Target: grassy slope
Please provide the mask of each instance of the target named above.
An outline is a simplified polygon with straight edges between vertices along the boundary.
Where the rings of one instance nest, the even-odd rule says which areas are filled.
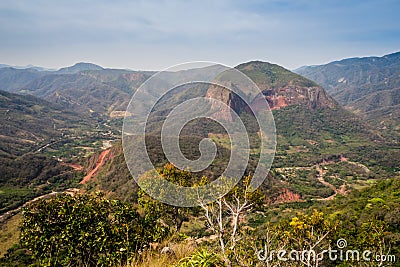
[[[21,221],[22,217],[20,213],[18,213],[9,219],[4,223],[0,225],[0,257],[2,257],[12,245],[17,244],[19,241],[19,225]]]

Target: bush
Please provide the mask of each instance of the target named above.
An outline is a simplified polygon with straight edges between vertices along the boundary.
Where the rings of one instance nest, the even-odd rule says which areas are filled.
[[[205,267],[220,267],[225,266],[223,262],[216,253],[208,252],[208,251],[204,249],[197,252],[189,257],[181,259],[177,266],[175,267],[194,267],[198,266]]]
[[[135,207],[130,204],[115,200],[104,199],[101,194],[93,195],[86,194],[74,196],[64,195],[46,200],[37,201],[23,210],[23,220],[21,230],[21,244],[31,251],[33,257],[40,266],[107,266],[119,264],[125,264],[137,257],[138,252],[148,247],[149,243],[159,241],[168,234],[168,229],[163,228],[156,222],[140,216]]]

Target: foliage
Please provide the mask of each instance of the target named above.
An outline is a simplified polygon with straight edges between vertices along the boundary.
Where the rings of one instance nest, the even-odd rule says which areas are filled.
[[[400,208],[400,182],[399,178],[395,178],[379,182],[372,187],[359,191],[354,191],[347,197],[339,198],[332,202],[328,203],[322,208],[327,212],[331,213],[334,218],[341,221],[340,227],[338,227],[337,235],[346,239],[352,248],[367,249],[376,252],[380,249],[386,250],[386,253],[390,252],[398,257],[400,256],[400,230],[399,226],[400,218],[399,214]]]
[[[265,62],[257,61],[240,64],[237,68],[248,76],[258,85],[262,85],[266,88],[278,88],[286,86],[289,84],[293,85],[302,86],[308,87],[317,86],[317,84],[308,79],[303,77],[288,70],[278,65]]]
[[[254,216],[253,224],[256,228],[251,237],[257,236],[257,240],[264,240],[261,244],[251,238],[247,239],[249,252],[254,246],[260,249],[266,247],[270,249],[289,249],[302,250],[310,245],[316,244],[320,237],[324,237],[316,248],[322,249],[328,245],[335,249],[337,240],[344,238],[347,242],[346,250],[370,251],[374,254],[395,255],[398,260],[400,256],[400,215],[400,197],[399,193],[400,185],[399,178],[380,181],[372,187],[352,191],[348,196],[338,196],[333,201],[308,203],[310,207],[285,204],[269,208],[262,216]],[[323,266],[351,266],[339,261],[334,262],[323,262]],[[377,266],[377,263],[372,263],[364,266]],[[253,250],[247,257],[252,257]]]
[[[224,266],[224,264],[217,254],[208,251],[204,249],[199,251],[188,257],[181,259],[176,267],[220,267]]]
[[[188,215],[189,209],[165,204],[149,196],[146,192],[139,188],[138,197],[138,202],[139,206],[143,209],[147,216],[152,216],[154,221],[160,219],[165,223],[171,226],[174,226],[176,231],[179,232],[184,221],[188,221]],[[188,186],[193,185],[194,179],[190,172],[179,169],[172,164],[168,162],[163,168],[159,168],[158,172],[162,178],[177,185],[182,186]],[[152,184],[153,180],[146,181],[145,179],[154,179],[151,177],[146,176],[142,177],[141,184],[148,182]]]
[[[0,266],[3,267],[14,267],[29,266],[33,266],[34,262],[30,254],[28,254],[25,248],[21,248],[20,244],[16,244],[7,250],[7,252],[4,257],[0,258]]]
[[[66,194],[55,198],[35,202],[23,210],[23,218],[21,230],[21,244],[31,252],[34,259],[42,266],[106,266],[130,262],[136,257],[138,252],[146,248],[150,242],[161,241],[168,233],[168,229],[161,227],[157,222],[146,217],[142,217],[132,205],[116,200],[105,199],[101,194],[91,195],[87,194],[72,196]]]
[[[298,251],[308,250],[310,251],[314,250],[319,252],[330,247],[333,243],[333,239],[338,223],[337,221],[331,219],[323,213],[316,210],[314,210],[310,215],[300,212],[288,222],[282,221],[279,226],[282,235],[278,237],[281,245],[288,249],[294,249]],[[311,262],[308,258],[305,262]]]

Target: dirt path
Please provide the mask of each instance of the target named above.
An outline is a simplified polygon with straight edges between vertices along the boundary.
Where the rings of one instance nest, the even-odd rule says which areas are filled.
[[[320,166],[321,165],[316,165],[316,169],[318,172],[317,178],[319,182],[320,182],[327,187],[331,188],[334,192],[334,194],[328,197],[324,198],[315,199],[313,200],[326,201],[331,200],[335,198],[337,194],[346,195],[347,192],[346,191],[347,182],[345,180],[341,179],[344,183],[339,188],[339,189],[335,187],[335,186],[328,182],[324,179],[324,176],[327,171],[322,169]]]
[[[292,167],[276,168],[277,172],[281,172],[289,170],[311,170],[314,168],[316,169],[318,173],[316,178],[317,178],[319,182],[323,184],[325,186],[333,190],[334,192],[335,193],[330,196],[325,198],[321,198],[313,199],[314,200],[322,201],[326,201],[334,199],[338,194],[345,195],[347,194],[346,189],[347,183],[345,180],[341,179],[344,183],[338,188],[337,188],[333,185],[325,180],[324,177],[327,171],[322,168],[321,166],[323,166],[337,163],[339,162],[332,160],[325,161],[327,160],[325,160],[320,163],[316,164],[311,167]],[[347,163],[355,165],[363,169],[366,173],[370,172],[370,170],[364,165],[360,163],[356,162],[349,161],[349,159],[344,157],[345,156],[341,156],[339,161],[342,162],[347,162]]]
[[[94,169],[87,174],[80,183],[80,184],[84,184],[90,180],[97,172],[99,169],[99,168],[103,166],[105,162],[105,157],[109,154],[110,150],[111,149],[107,149],[107,150],[102,151]]]
[[[60,195],[65,193],[70,194],[75,194],[80,191],[78,190],[80,189],[73,188],[69,188],[71,189],[66,189],[65,191],[59,192],[55,192],[55,191],[36,197],[26,202],[17,208],[13,210],[8,211],[1,215],[0,216],[0,224],[4,222],[10,218],[11,217],[20,212],[22,209],[23,208],[32,203],[38,201],[42,199],[47,199],[53,196],[55,196]]]
[[[334,199],[336,195],[340,194],[342,195],[346,195],[347,191],[346,190],[347,183],[344,179],[339,179],[346,183],[343,184],[338,188],[326,181],[325,182],[324,176],[326,172],[326,171],[321,168],[321,165],[328,165],[336,162],[332,161],[325,161],[320,164],[315,165],[316,169],[318,172],[317,179],[324,185],[330,188],[334,191],[334,194],[330,196],[325,198],[316,199],[314,200],[326,201]],[[369,173],[370,172],[369,168],[362,164],[357,162],[349,161],[349,159],[343,156],[340,157],[340,162],[345,162],[356,166],[362,168],[365,173]]]
[[[343,190],[338,190],[335,186],[330,183],[326,181],[325,182],[324,176],[327,171],[322,169],[319,165],[316,165],[316,169],[318,173],[317,177],[318,181],[324,185],[324,186],[328,187],[334,191],[334,194],[328,197],[319,199],[315,199],[315,200],[319,200],[326,201],[334,199],[334,198],[338,193],[343,194],[342,191]]]

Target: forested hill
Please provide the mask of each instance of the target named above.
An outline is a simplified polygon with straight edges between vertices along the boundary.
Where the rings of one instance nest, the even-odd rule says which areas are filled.
[[[389,137],[393,135],[400,137],[400,52],[378,57],[350,58],[332,62],[324,65],[302,67],[295,72],[306,77],[314,81],[324,87],[338,102],[354,112],[362,116],[376,128],[385,133]]]

